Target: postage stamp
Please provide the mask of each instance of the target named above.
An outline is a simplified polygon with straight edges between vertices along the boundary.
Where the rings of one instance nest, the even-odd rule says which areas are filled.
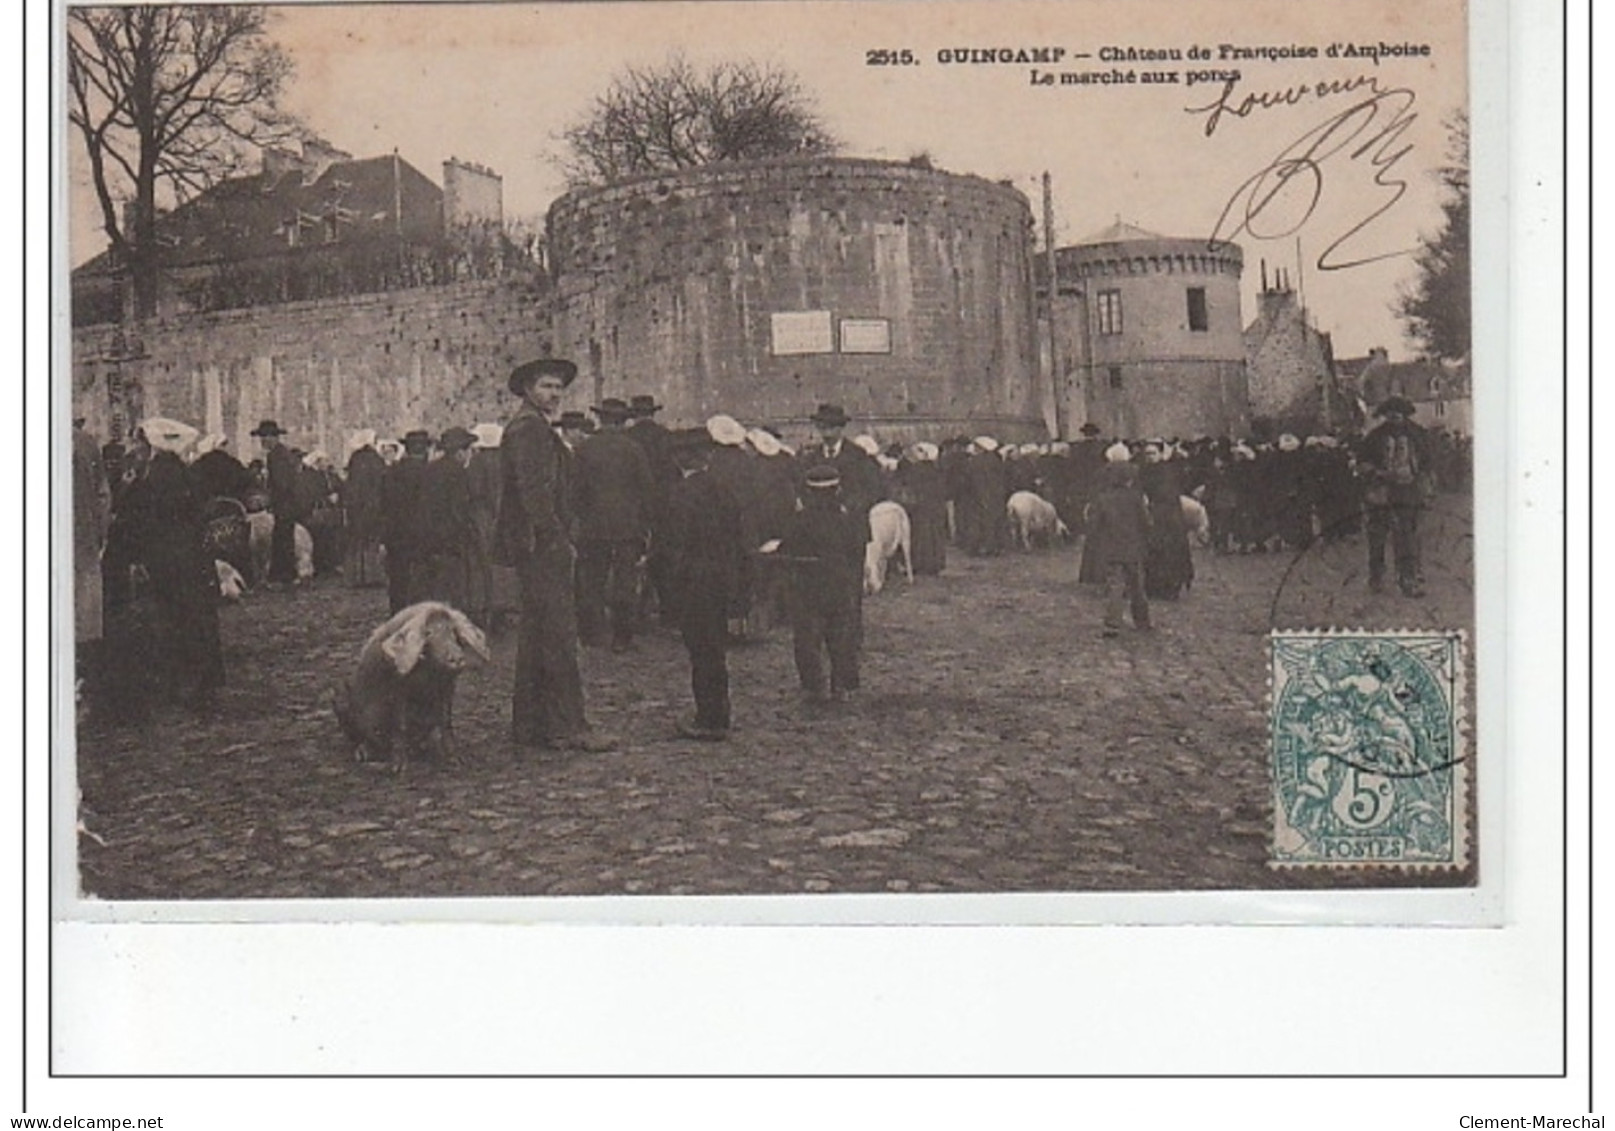
[[[1271,750],[1274,797],[1274,825],[1269,864],[1273,867],[1384,867],[1421,869],[1460,867],[1466,862],[1469,777],[1463,725],[1464,639],[1462,632],[1368,632],[1354,633],[1274,631],[1271,640]]]

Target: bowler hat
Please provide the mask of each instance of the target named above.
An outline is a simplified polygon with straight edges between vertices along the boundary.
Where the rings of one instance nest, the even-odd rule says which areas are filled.
[[[274,419],[263,419],[250,434],[255,437],[268,437],[285,435],[289,434],[286,430],[282,429]]]
[[[1376,410],[1375,416],[1384,417],[1394,414],[1411,417],[1415,414],[1415,407],[1409,400],[1401,396],[1391,396],[1381,403]]]
[[[844,427],[851,419],[847,414],[842,406],[835,404],[821,403],[810,419],[815,424],[829,426]]]
[[[636,394],[631,397],[629,404],[631,414],[636,417],[647,417],[661,410],[663,406],[658,403],[653,395],[643,394]]]
[[[628,418],[632,412],[628,404],[619,398],[605,398],[598,406],[594,406],[591,411],[603,420],[612,420],[619,421]]]
[[[577,376],[577,366],[569,360],[556,358],[541,358],[524,363],[513,370],[506,385],[513,394],[520,396],[541,376],[556,376],[560,378],[564,387],[569,386]]]
[[[1090,421],[1082,425],[1080,429],[1080,434],[1086,437],[1096,437],[1101,434],[1101,430],[1099,426]]]
[[[406,450],[412,450],[429,449],[432,443],[432,438],[429,432],[423,429],[413,429],[404,433],[401,439]]]
[[[459,426],[453,426],[443,432],[438,441],[438,447],[447,454],[471,448],[477,441],[477,437],[469,430]]]

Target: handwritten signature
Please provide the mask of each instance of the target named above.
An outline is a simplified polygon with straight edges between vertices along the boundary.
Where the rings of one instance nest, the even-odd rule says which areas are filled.
[[[1347,247],[1397,204],[1408,190],[1408,182],[1395,175],[1397,166],[1415,147],[1404,137],[1419,115],[1413,112],[1417,96],[1407,88],[1380,90],[1303,134],[1239,186],[1226,203],[1209,240],[1212,244],[1234,240],[1243,232],[1258,240],[1282,239],[1299,231],[1313,215],[1323,194],[1325,167],[1351,163],[1372,172],[1372,184],[1382,191],[1371,201],[1375,206],[1325,247],[1315,263],[1320,271],[1342,270],[1417,252],[1416,247],[1366,254]]]

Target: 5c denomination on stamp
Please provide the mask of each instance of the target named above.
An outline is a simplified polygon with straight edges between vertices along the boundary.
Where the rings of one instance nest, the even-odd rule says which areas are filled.
[[[1469,778],[1463,727],[1464,641],[1462,632],[1336,632],[1275,630],[1271,636],[1270,752],[1274,791],[1274,825],[1269,864],[1274,867],[1394,867],[1420,869],[1463,867],[1466,862]]]

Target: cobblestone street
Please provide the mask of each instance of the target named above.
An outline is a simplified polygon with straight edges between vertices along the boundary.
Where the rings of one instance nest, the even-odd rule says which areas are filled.
[[[347,760],[327,698],[370,629],[386,617],[384,593],[328,583],[297,591],[254,594],[220,612],[231,679],[214,719],[160,712],[146,727],[91,727],[80,736],[81,876],[87,895],[116,899],[1143,890],[1366,886],[1369,880],[1341,872],[1273,873],[1265,864],[1271,816],[1266,754],[1267,629],[1279,626],[1432,628],[1471,625],[1467,524],[1435,516],[1427,526],[1428,598],[1368,594],[1360,538],[1306,555],[1195,556],[1199,577],[1186,599],[1155,606],[1156,632],[1100,638],[1101,596],[1077,584],[1077,548],[976,560],[953,553],[943,577],[893,583],[867,602],[862,693],[845,705],[813,708],[797,699],[788,628],[729,653],[737,733],[724,745],[678,739],[672,724],[689,709],[688,666],[676,637],[650,631],[630,655],[588,650],[583,667],[591,721],[623,742],[618,753],[517,760],[506,740],[514,643],[508,633],[494,642],[494,665],[461,678],[455,713],[460,763],[443,768],[416,764],[405,777]],[[1371,883],[1463,883],[1459,875],[1413,880],[1381,872]]]

